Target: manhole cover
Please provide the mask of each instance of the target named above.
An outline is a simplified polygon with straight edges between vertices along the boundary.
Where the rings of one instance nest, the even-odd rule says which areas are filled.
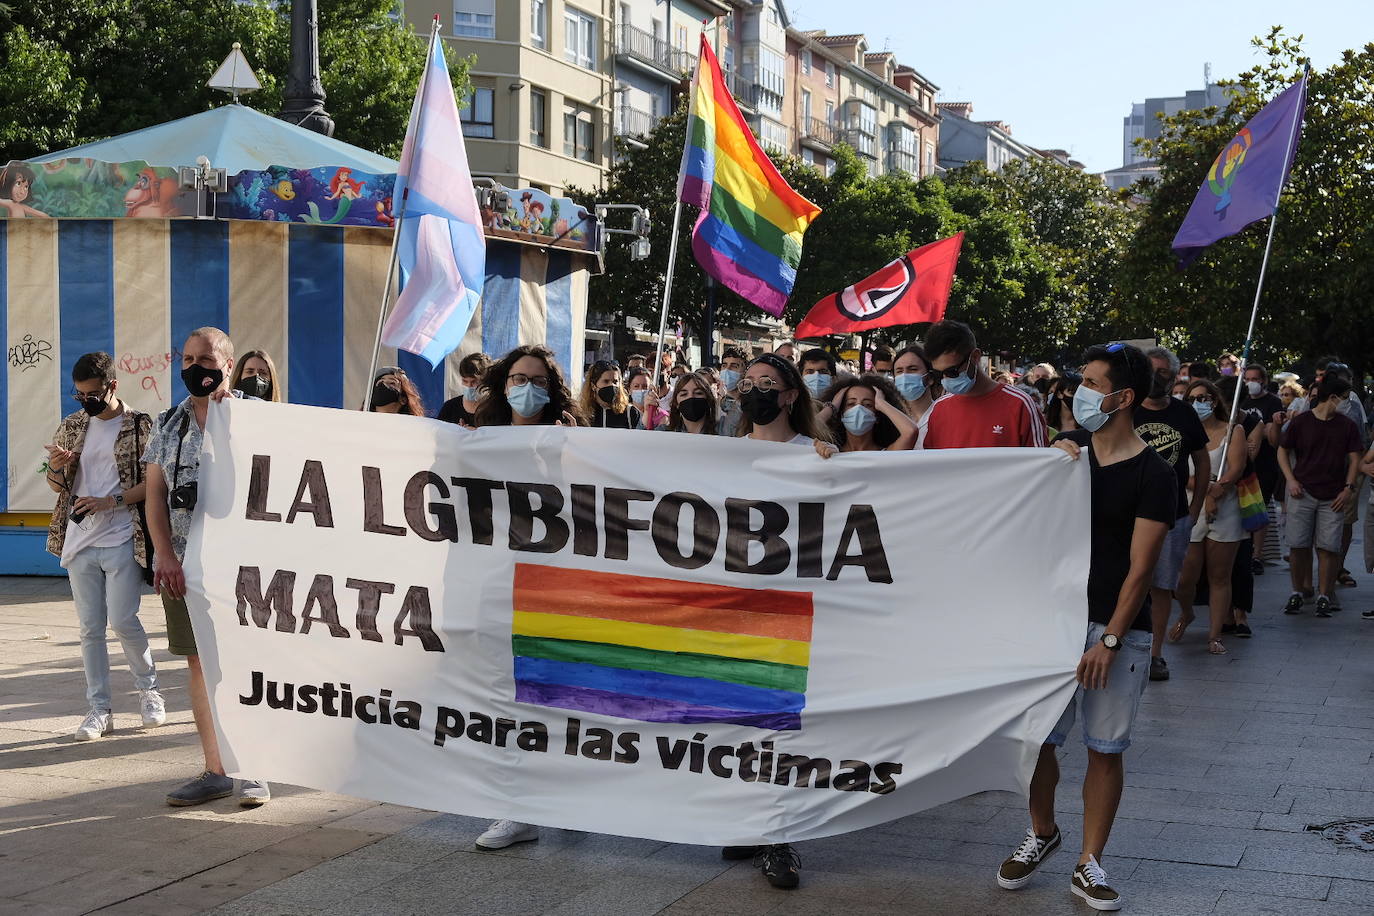
[[[1355,819],[1334,821],[1324,824],[1307,825],[1306,831],[1316,832],[1337,845],[1368,851],[1374,851],[1374,818]]]

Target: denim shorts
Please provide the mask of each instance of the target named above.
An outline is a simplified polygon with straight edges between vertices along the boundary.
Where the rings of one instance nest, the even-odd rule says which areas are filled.
[[[1186,514],[1175,521],[1174,525],[1167,533],[1158,559],[1152,575],[1151,587],[1172,592],[1177,590],[1183,564],[1188,550],[1192,525],[1191,516]]]
[[[1080,685],[1045,743],[1063,746],[1074,724],[1078,707],[1082,706],[1084,743],[1090,750],[1106,754],[1120,754],[1129,747],[1132,728],[1148,678],[1152,634],[1148,631],[1127,630],[1123,643],[1109,671],[1107,686],[1101,689],[1086,689]],[[1089,623],[1084,651],[1099,643],[1106,627],[1098,623]]]

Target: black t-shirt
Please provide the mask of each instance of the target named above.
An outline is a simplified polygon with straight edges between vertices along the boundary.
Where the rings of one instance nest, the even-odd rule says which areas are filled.
[[[468,411],[464,405],[461,395],[445,402],[436,416],[439,420],[456,424],[460,423],[475,427],[475,414]]]
[[[1277,449],[1269,443],[1268,435],[1261,437],[1261,442],[1254,463],[1254,467],[1267,496],[1281,472],[1278,464]],[[1241,410],[1256,410],[1264,423],[1270,423],[1275,413],[1284,410],[1281,400],[1273,394],[1265,393],[1260,398],[1248,399],[1241,402]]]
[[[1185,402],[1170,397],[1168,406],[1161,410],[1152,410],[1140,405],[1135,408],[1134,419],[1137,434],[1154,449],[1175,474],[1178,505],[1176,519],[1189,514],[1189,500],[1187,494],[1187,483],[1189,475],[1189,459],[1193,452],[1207,447],[1208,437],[1194,409]]]
[[[641,411],[633,405],[628,406],[625,412],[621,413],[606,409],[600,404],[595,404],[594,415],[590,420],[590,426],[595,427],[626,429],[635,429],[639,427],[641,419]]]
[[[1163,522],[1171,528],[1176,519],[1175,509],[1177,496],[1172,472],[1165,462],[1152,448],[1144,449],[1135,457],[1106,466],[1100,466],[1091,447],[1091,434],[1083,429],[1062,433],[1057,439],[1068,439],[1087,448],[1091,469],[1091,555],[1088,579],[1089,620],[1104,625],[1110,623],[1131,564],[1131,548],[1136,520],[1140,518]],[[1149,631],[1151,627],[1150,600],[1147,591],[1130,629]]]

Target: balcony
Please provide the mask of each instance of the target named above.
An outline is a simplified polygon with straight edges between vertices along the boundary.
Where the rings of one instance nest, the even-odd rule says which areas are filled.
[[[755,110],[752,95],[752,84],[736,71],[727,69],[723,71],[727,88],[739,107],[749,111]]]
[[[903,171],[913,176],[919,176],[919,170],[920,166],[919,157],[914,151],[897,148],[890,148],[887,152],[887,172]]]
[[[801,129],[801,143],[828,152],[837,143],[837,132],[833,125],[822,119],[811,117],[805,119]]]
[[[674,47],[668,42],[650,33],[627,24],[617,26],[615,53],[617,57],[639,65],[641,69],[645,69],[673,83],[679,83],[683,76],[695,70],[697,59],[695,55]]]
[[[865,126],[859,128],[851,127],[842,131],[841,139],[860,154],[874,160],[878,159],[876,139],[871,127]]]
[[[617,111],[615,122],[615,136],[644,136],[650,133],[659,119],[650,113],[627,106],[620,106]]]

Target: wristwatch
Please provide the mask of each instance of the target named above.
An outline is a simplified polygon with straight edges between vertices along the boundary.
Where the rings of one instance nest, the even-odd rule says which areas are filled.
[[[1108,649],[1112,651],[1119,651],[1122,646],[1122,640],[1117,636],[1110,633],[1105,633],[1101,638],[1101,643]]]
[[[122,492],[117,492],[112,495],[115,506],[120,508],[124,503],[124,496]]]

